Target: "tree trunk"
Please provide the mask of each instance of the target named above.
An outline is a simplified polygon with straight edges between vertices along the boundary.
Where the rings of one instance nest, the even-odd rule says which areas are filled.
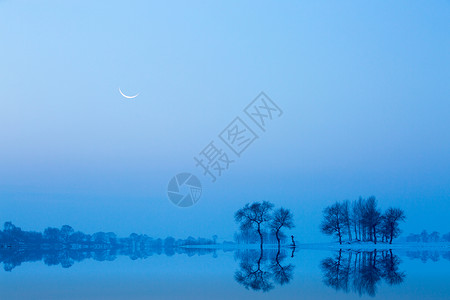
[[[375,245],[377,242],[376,233],[376,229],[374,225],[373,228],[373,240]]]
[[[349,241],[352,241],[351,228],[350,221],[347,226],[348,229]]]
[[[262,252],[263,246],[263,238],[260,228],[260,223],[258,223],[258,227],[257,230],[260,237],[260,248]]]
[[[358,228],[359,236],[359,240],[362,241],[361,230],[361,223],[362,222],[358,221]]]
[[[342,244],[342,240],[340,228],[338,228],[338,231],[339,243]]]
[[[276,262],[278,266],[282,269],[282,268],[279,261],[280,249],[279,247],[276,255]]]
[[[277,241],[278,245],[278,251],[280,251],[280,242],[279,233],[280,229],[277,229],[276,234]]]
[[[258,268],[257,270],[260,270],[260,266],[263,256],[263,250],[261,247],[260,256],[257,262]]]
[[[389,244],[392,244],[393,238],[393,230],[391,229],[390,235],[390,239]]]
[[[339,213],[337,216],[336,222],[337,221],[336,226],[338,231],[339,243],[342,244],[341,226],[340,217]]]
[[[336,277],[338,283],[339,281],[340,268],[341,264],[342,250],[341,248],[339,251],[339,253],[337,267],[337,273],[336,271],[337,279]]]

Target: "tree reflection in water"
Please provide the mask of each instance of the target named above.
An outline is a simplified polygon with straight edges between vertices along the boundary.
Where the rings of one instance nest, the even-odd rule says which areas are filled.
[[[53,266],[60,265],[64,268],[69,268],[76,263],[88,259],[92,259],[98,261],[113,261],[119,256],[127,256],[132,260],[145,259],[153,255],[162,255],[163,253],[168,256],[172,256],[176,254],[183,254],[190,257],[196,255],[207,255],[212,254],[215,258],[217,249],[199,248],[169,247],[128,247],[104,249],[97,247],[74,249],[70,249],[60,248],[62,249],[50,248],[46,249],[42,247],[38,248],[21,248],[17,247],[5,248],[0,248],[0,263],[3,263],[4,271],[11,271],[25,262],[30,262],[43,261],[48,266]]]
[[[405,273],[399,270],[399,266],[401,262],[398,256],[393,254],[392,250],[380,251],[375,250],[371,252],[367,251],[355,251],[351,250],[347,251],[340,250],[334,257],[328,257],[321,262],[321,266],[323,273],[323,282],[336,290],[341,290],[347,293],[352,292],[357,293],[361,296],[366,294],[371,296],[375,296],[377,291],[377,286],[383,278],[388,285],[394,285],[402,283],[405,277]]]
[[[274,288],[276,284],[281,285],[289,283],[293,277],[294,265],[290,264],[282,264],[286,257],[284,250],[274,250],[270,249],[262,250],[239,250],[235,252],[235,258],[240,261],[239,268],[235,273],[235,280],[247,289],[266,292]]]

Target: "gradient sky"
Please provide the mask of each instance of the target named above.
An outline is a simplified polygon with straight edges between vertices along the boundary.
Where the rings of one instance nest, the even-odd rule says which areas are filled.
[[[232,214],[247,202],[266,200],[293,210],[297,227],[292,231],[300,242],[328,241],[318,231],[322,209],[333,201],[375,195],[381,207],[398,206],[405,209],[408,219],[403,228],[406,233],[427,230],[448,231],[448,215],[450,211],[450,1],[307,1],[224,1],[220,3],[162,1],[158,4],[145,1],[23,1],[2,0],[0,7],[0,222],[11,221],[24,229],[42,230],[46,227],[67,224],[85,232],[114,231],[121,235],[137,232],[159,237],[213,236],[231,240],[236,229]],[[283,113],[214,185],[195,166],[193,158],[231,122],[263,90],[283,109]],[[180,171],[197,174],[204,187],[202,199],[193,207],[181,209],[169,202],[166,193],[168,180]],[[118,87],[128,94],[141,93],[135,100],[128,100],[119,95]]]

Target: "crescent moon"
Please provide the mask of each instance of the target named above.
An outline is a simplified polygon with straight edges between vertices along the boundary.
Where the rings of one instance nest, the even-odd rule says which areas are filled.
[[[136,98],[139,94],[139,93],[133,96],[129,96],[124,94],[119,87],[119,91],[122,96],[128,99],[131,99]]]

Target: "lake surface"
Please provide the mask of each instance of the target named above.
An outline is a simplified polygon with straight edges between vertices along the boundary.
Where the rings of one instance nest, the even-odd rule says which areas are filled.
[[[368,298],[391,299],[450,299],[450,252],[441,250],[383,250],[362,252],[308,249],[297,248],[292,256],[291,249],[265,249],[262,254],[258,249],[223,250],[219,249],[189,249],[183,250],[163,249],[142,257],[132,257],[112,254],[105,250],[100,250],[87,258],[77,255],[77,251],[58,251],[44,257],[29,255],[19,251],[9,252],[1,250],[1,260],[5,269],[0,271],[0,294],[2,299],[195,299],[203,298],[216,299],[355,299]]]

